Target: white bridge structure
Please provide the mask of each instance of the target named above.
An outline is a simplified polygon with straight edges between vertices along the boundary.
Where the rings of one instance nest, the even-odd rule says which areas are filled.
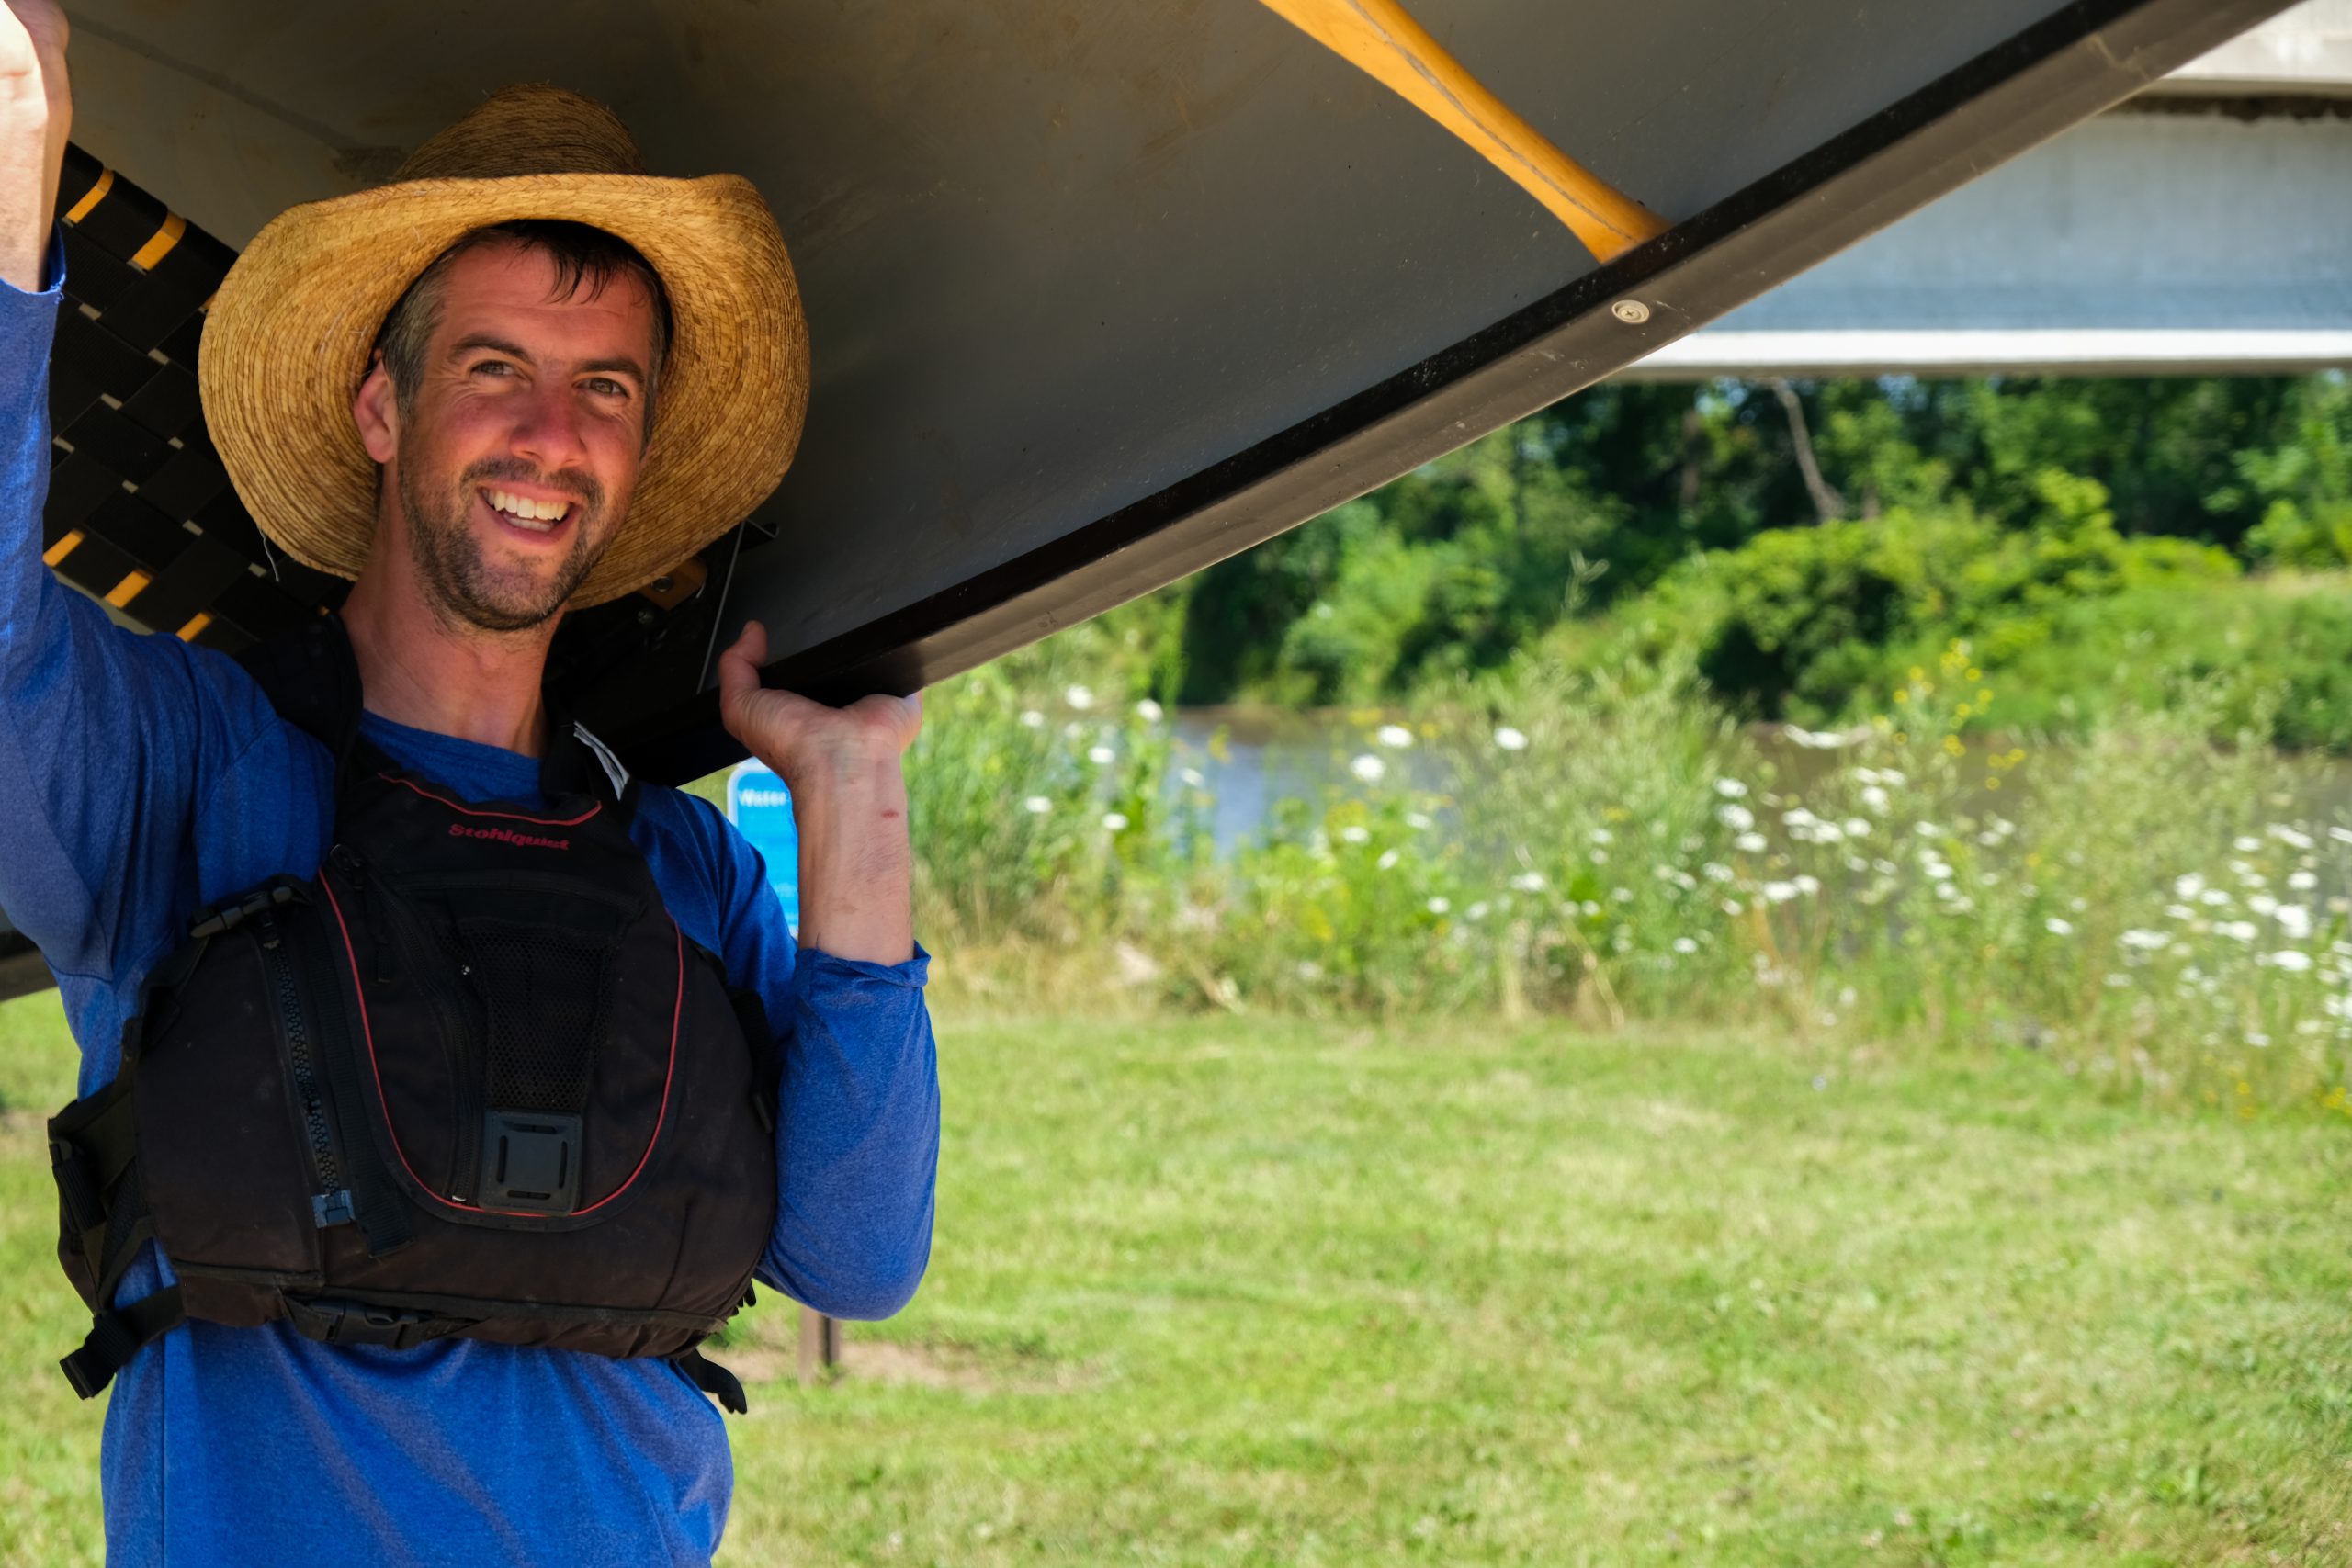
[[[2352,365],[2352,0],[2306,0],[2122,102],[1619,373],[1654,380],[1751,376],[2041,374],[2293,374]]]

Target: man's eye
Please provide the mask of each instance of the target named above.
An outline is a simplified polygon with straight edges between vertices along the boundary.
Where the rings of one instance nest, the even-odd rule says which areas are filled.
[[[473,373],[479,375],[506,376],[512,373],[514,367],[505,361],[484,361],[477,364],[473,368]]]
[[[599,378],[585,383],[591,390],[600,395],[624,397],[628,396],[628,388],[610,378]]]

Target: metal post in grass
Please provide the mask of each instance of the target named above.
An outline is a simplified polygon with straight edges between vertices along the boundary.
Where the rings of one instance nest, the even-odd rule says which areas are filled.
[[[800,1310],[798,1350],[798,1375],[803,1385],[812,1385],[821,1378],[830,1378],[841,1359],[842,1326],[839,1321],[805,1305]]]

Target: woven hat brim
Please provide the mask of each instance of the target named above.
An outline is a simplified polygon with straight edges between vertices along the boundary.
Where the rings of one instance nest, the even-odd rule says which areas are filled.
[[[627,593],[675,568],[742,519],[775,490],[797,449],[809,395],[809,343],[795,276],[772,215],[751,183],[732,174],[682,180],[630,175],[565,174],[410,181],[291,209],[268,224],[238,258],[209,307],[199,354],[198,380],[209,433],[241,499],[272,542],[311,568],[352,579],[366,562],[376,517],[377,472],[359,439],[350,409],[381,321],[416,276],[458,237],[474,229],[517,219],[569,220],[605,229],[636,247],[657,270],[670,297],[675,328],[658,387],[655,425],[625,522],[571,603],[582,608]]]

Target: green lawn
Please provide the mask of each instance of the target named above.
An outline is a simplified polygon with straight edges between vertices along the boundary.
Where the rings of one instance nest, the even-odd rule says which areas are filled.
[[[2352,1550],[2352,1125],[2337,1117],[2233,1119],[2109,1105],[2038,1060],[1849,1058],[1724,1032],[1592,1038],[1548,1025],[1433,1024],[1382,1030],[1222,1018],[1175,1021],[944,1022],[948,1120],[936,1260],[917,1304],[889,1325],[854,1325],[852,1374],[831,1388],[759,1382],[737,1431],[739,1493],[725,1562],[2347,1562]],[[71,1076],[51,1001],[0,1007],[2,1358],[14,1417],[0,1433],[0,1522],[10,1562],[96,1561],[96,1418],[53,1372],[77,1312],[52,1264],[38,1122]],[[722,1359],[770,1378],[788,1370],[789,1312],[763,1305]]]

